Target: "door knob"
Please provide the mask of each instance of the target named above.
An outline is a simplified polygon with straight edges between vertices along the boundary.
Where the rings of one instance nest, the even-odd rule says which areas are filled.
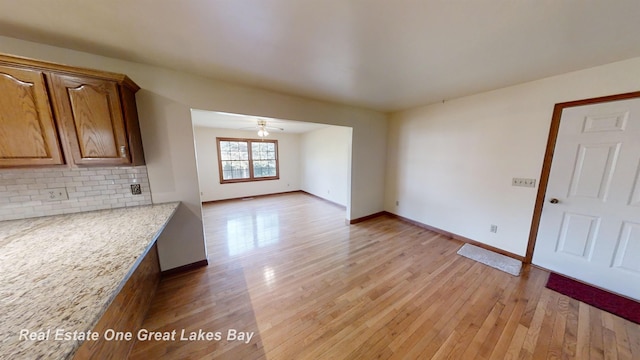
[[[554,204],[558,204],[559,202],[560,201],[556,198],[552,198],[550,201],[550,203]]]

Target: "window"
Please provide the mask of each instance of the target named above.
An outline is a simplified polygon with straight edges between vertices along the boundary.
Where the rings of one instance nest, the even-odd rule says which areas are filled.
[[[217,138],[218,162],[220,173],[220,183],[228,183],[279,179],[277,140],[259,140],[227,138]]]

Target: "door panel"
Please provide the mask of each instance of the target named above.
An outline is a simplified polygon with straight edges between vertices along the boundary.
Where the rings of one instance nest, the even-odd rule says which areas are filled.
[[[640,98],[564,108],[561,117],[534,251],[533,263],[543,267],[632,298],[640,299],[640,210],[637,205],[640,201],[639,177],[640,151]]]
[[[63,159],[59,145],[56,128],[51,111],[43,74],[39,71],[0,66],[0,120],[0,166],[45,165],[63,164]]]
[[[54,103],[56,112],[62,124],[67,146],[75,164],[87,165],[92,164],[109,165],[130,164],[130,159],[126,132],[118,88],[115,82],[90,78],[84,78],[59,74],[51,74],[52,86],[55,97]]]
[[[629,115],[629,111],[601,115],[597,116],[586,116],[584,128],[583,132],[595,132],[618,131],[624,131]]]
[[[582,197],[598,199],[604,202],[609,189],[612,177],[615,170],[617,157],[620,147],[620,143],[612,144],[599,144],[579,145],[578,154],[574,168],[569,194],[569,197]]]
[[[630,195],[629,205],[631,206],[640,207],[640,163],[638,166],[638,170],[636,171],[636,175],[631,196]]]
[[[640,223],[623,222],[623,224],[619,242],[619,246],[615,256],[615,260],[613,266],[640,274]]]
[[[101,92],[90,86],[83,85],[76,88],[71,88],[67,89],[71,105],[72,115],[82,158],[118,157],[118,153],[116,141],[117,136],[113,128],[112,119],[114,117],[110,110],[108,93]]]
[[[566,212],[564,214],[559,236],[558,241],[557,251],[572,255],[589,259],[592,253],[594,240],[597,234],[600,221],[600,217],[589,216],[578,214],[574,214]]]

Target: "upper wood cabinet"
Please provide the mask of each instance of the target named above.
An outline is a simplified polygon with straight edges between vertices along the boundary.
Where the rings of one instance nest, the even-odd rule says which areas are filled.
[[[140,88],[127,77],[123,75],[0,55],[0,141],[0,167],[68,164],[75,166],[100,165],[144,165],[144,159],[134,93]]]
[[[98,162],[102,164],[126,164],[130,162],[126,131],[116,82],[58,74],[53,73],[51,77],[51,86],[54,98],[54,107],[56,115],[61,123],[61,136],[67,144],[74,163],[84,165]]]
[[[52,114],[46,87],[44,75],[41,71],[29,69],[23,69],[0,65],[0,166],[5,167],[28,165],[52,165],[63,164],[64,160],[61,152],[54,120]]]

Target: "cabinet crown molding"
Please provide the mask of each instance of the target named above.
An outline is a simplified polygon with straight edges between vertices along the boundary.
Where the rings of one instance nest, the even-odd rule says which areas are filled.
[[[71,75],[83,75],[105,80],[109,80],[114,81],[128,88],[135,93],[141,88],[138,85],[126,75],[117,73],[92,69],[74,66],[39,60],[20,56],[4,54],[0,53],[0,65],[12,66],[13,65],[20,65],[27,66],[31,68],[43,71],[54,71],[59,73],[63,73]]]

